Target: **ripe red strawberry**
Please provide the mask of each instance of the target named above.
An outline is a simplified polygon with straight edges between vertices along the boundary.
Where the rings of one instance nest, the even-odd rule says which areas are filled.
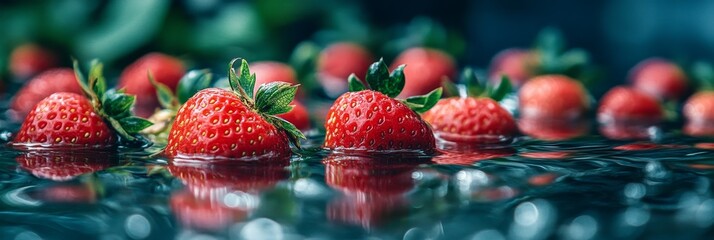
[[[25,152],[18,156],[16,160],[19,166],[38,178],[47,179],[55,181],[65,181],[73,179],[77,176],[102,170],[108,168],[116,163],[115,159],[112,154],[97,152],[78,153],[54,152],[33,151],[31,152]]]
[[[338,42],[330,45],[320,52],[317,62],[318,79],[328,95],[336,97],[348,90],[348,78],[350,74],[354,73],[359,76],[364,76],[368,68],[373,61],[373,57],[369,51],[363,47],[354,43],[346,42]]]
[[[586,91],[580,83],[573,79],[562,75],[542,75],[534,78],[525,83],[521,88],[519,92],[519,105],[521,117],[525,117],[533,119],[538,118],[562,119],[569,120],[578,118],[582,116],[588,108],[588,100]]]
[[[23,44],[14,49],[11,54],[9,59],[10,63],[9,70],[15,76],[24,79],[56,66],[57,64],[57,59],[53,53],[34,44]]]
[[[45,71],[32,79],[22,88],[17,92],[12,100],[10,108],[12,109],[11,116],[18,121],[24,119],[27,115],[35,106],[39,102],[54,93],[59,92],[65,92],[81,94],[82,92],[81,88],[78,83],[73,70],[68,68],[59,68]]]
[[[291,123],[296,126],[299,130],[304,131],[309,130],[311,127],[310,118],[308,110],[306,109],[304,105],[297,101],[293,101],[290,105],[292,105],[293,109],[286,113],[275,115]]]
[[[87,98],[75,93],[55,93],[38,103],[25,119],[20,130],[15,137],[13,144],[19,147],[48,147],[71,148],[103,148],[115,146],[118,139],[117,135],[121,136],[124,140],[136,143],[137,138],[136,133],[152,124],[148,121],[131,115],[130,110],[134,102],[134,97],[112,90],[106,92],[106,84],[101,74],[102,65],[96,62],[93,63],[88,83],[78,70],[76,61],[75,63],[77,77]]]
[[[402,92],[397,97],[402,99],[411,96],[426,94],[440,87],[445,78],[453,80],[456,73],[456,69],[454,61],[447,53],[434,49],[416,47],[406,50],[400,54],[392,64],[391,69],[394,70],[403,65],[409,66],[403,71],[407,79]]]
[[[507,49],[500,52],[492,59],[489,71],[489,81],[496,83],[501,80],[502,75],[508,76],[514,86],[518,87],[524,84],[527,80],[531,78],[533,74],[535,65],[535,55],[530,51],[525,49],[511,48],[512,49]]]
[[[280,81],[288,83],[292,85],[296,85],[298,83],[294,69],[290,66],[280,62],[266,61],[258,62],[254,62],[250,64],[250,68],[256,76],[255,86],[258,86],[272,82]]]
[[[436,89],[426,96],[413,97],[403,101],[392,99],[399,94],[404,83],[403,65],[399,67],[390,74],[385,63],[381,60],[371,65],[366,76],[366,81],[371,89],[366,88],[355,75],[351,75],[349,79],[351,92],[346,93],[338,98],[328,112],[325,125],[326,133],[324,148],[335,150],[364,151],[410,151],[414,150],[423,151],[432,151],[435,147],[435,142],[433,134],[430,128],[415,111],[424,112],[433,106],[441,96],[441,88]]]
[[[459,142],[492,143],[496,143],[511,139],[517,132],[517,128],[514,120],[510,113],[500,106],[499,103],[489,98],[480,98],[468,97],[466,98],[454,97],[441,100],[430,110],[423,115],[424,120],[430,123],[437,137],[448,141]]]
[[[662,120],[663,116],[663,111],[659,102],[653,97],[636,89],[622,86],[618,86],[607,92],[601,99],[597,114],[599,122],[606,124],[613,122],[629,122],[636,123],[653,124]]]
[[[212,159],[219,158],[237,158],[276,157],[290,155],[289,141],[299,147],[298,138],[304,138],[301,132],[290,123],[273,115],[289,112],[292,108],[289,104],[294,98],[297,87],[283,82],[274,82],[260,86],[254,98],[253,94],[256,75],[251,75],[247,61],[242,60],[239,77],[232,66],[239,59],[234,59],[229,70],[229,81],[233,91],[215,88],[211,88],[202,90],[189,99],[178,111],[175,121],[169,133],[167,146],[165,152],[170,157],[191,157]]]
[[[675,64],[664,59],[658,58],[651,58],[643,61],[636,65],[631,71],[629,76],[634,88],[641,90],[661,99],[676,100],[683,96],[687,90],[688,86],[688,80],[683,70]]]
[[[135,113],[142,117],[148,117],[160,106],[156,96],[156,90],[149,80],[148,73],[150,72],[156,81],[169,87],[172,91],[176,90],[179,81],[186,71],[184,65],[179,59],[160,53],[150,53],[140,58],[123,70],[119,79],[118,88],[125,89],[126,93],[137,96]]]
[[[703,91],[698,93],[697,93],[689,98],[683,108],[683,113],[687,121],[684,130],[685,133],[692,136],[714,136],[714,91]]]

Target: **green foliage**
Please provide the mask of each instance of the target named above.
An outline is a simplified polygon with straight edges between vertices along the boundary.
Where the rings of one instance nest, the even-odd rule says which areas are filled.
[[[442,95],[442,88],[438,88],[425,95],[409,97],[402,102],[408,106],[409,108],[418,113],[423,113],[427,111],[433,107],[440,99]]]

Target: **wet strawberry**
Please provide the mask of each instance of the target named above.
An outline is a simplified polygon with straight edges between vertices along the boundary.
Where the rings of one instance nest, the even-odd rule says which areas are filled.
[[[134,101],[134,97],[112,90],[106,91],[106,84],[101,74],[101,64],[94,62],[92,68],[88,83],[77,69],[78,78],[86,97],[75,93],[56,93],[51,95],[38,103],[32,111],[28,114],[13,141],[13,145],[23,148],[28,147],[89,148],[101,148],[114,147],[117,143],[119,136],[129,142],[135,142],[139,138],[136,133],[152,124],[146,120],[131,115],[130,110]]]
[[[9,68],[11,73],[15,76],[21,78],[27,78],[44,71],[56,66],[57,62],[55,55],[51,52],[34,44],[23,44],[14,49],[11,54],[9,60],[10,64]]]
[[[686,134],[693,136],[714,136],[714,91],[703,91],[698,93],[697,93],[689,98],[683,108],[683,114],[687,121],[684,130]]]
[[[500,106],[499,103],[489,98],[475,98],[471,97],[463,98],[455,97],[440,100],[433,108],[423,114],[424,120],[431,124],[437,137],[448,141],[459,142],[490,143],[496,143],[510,140],[518,131],[514,120],[510,113]]]
[[[530,118],[545,118],[570,120],[582,117],[588,108],[588,103],[587,92],[580,83],[573,79],[562,75],[545,75],[533,78],[524,84],[519,91],[519,100],[520,116]]]
[[[663,111],[659,102],[653,97],[636,89],[622,86],[618,86],[607,92],[602,98],[597,113],[598,121],[605,124],[613,122],[626,122],[652,124],[660,122],[663,117]]]
[[[301,103],[297,101],[293,101],[290,105],[294,106],[292,110],[286,113],[275,115],[291,123],[296,126],[299,130],[304,131],[311,129],[310,117],[309,113],[305,106]]]
[[[406,98],[412,96],[426,94],[440,87],[445,78],[453,80],[456,74],[456,69],[454,61],[451,56],[439,50],[426,48],[421,48],[417,47],[406,50],[399,55],[392,64],[391,69],[394,70],[403,65],[409,66],[403,70],[407,80],[406,81],[403,90],[397,97],[400,98]]]
[[[524,84],[529,79],[532,77],[535,64],[535,59],[533,53],[530,51],[525,49],[511,48],[512,49],[507,49],[500,52],[492,59],[489,71],[489,81],[494,82],[500,82],[502,75],[508,76],[514,86],[518,87]]]
[[[373,57],[369,51],[363,47],[354,43],[346,42],[338,42],[330,45],[321,51],[318,58],[317,63],[318,79],[329,96],[338,96],[348,90],[348,78],[350,74],[354,73],[359,76],[364,76],[368,68],[373,61]]]
[[[675,100],[680,98],[686,93],[688,86],[688,80],[683,70],[675,64],[667,60],[659,58],[651,58],[643,61],[638,64],[631,70],[629,78],[635,88],[643,91],[661,99],[666,99]]]
[[[82,92],[81,88],[78,83],[73,70],[68,68],[59,68],[45,71],[32,79],[22,88],[17,92],[12,100],[10,108],[12,109],[11,115],[17,121],[24,119],[27,115],[35,106],[39,102],[54,93],[61,92],[65,92],[81,94]]]
[[[393,98],[400,93],[404,82],[403,65],[398,68],[390,74],[384,62],[380,60],[370,66],[366,80],[371,89],[367,89],[355,75],[350,76],[350,92],[344,94],[338,98],[328,112],[325,125],[326,133],[324,148],[335,150],[380,151],[395,151],[407,150],[432,151],[435,146],[434,136],[430,128],[415,111],[423,112],[432,107],[438,100],[441,94],[441,87],[426,96],[413,97],[404,101],[400,101]]]
[[[274,82],[260,86],[254,98],[253,94],[256,75],[250,73],[247,61],[242,60],[238,76],[232,66],[239,59],[234,59],[229,70],[229,79],[232,90],[212,88],[202,90],[192,97],[178,110],[175,121],[169,133],[167,146],[165,152],[170,157],[196,157],[208,159],[225,158],[236,158],[277,157],[291,154],[289,142],[299,145],[298,138],[305,138],[294,125],[273,115],[289,112],[292,108],[289,104],[294,98],[297,87],[283,82]]]
[[[148,75],[149,71],[157,82],[161,83],[169,87],[172,91],[176,90],[179,81],[186,72],[184,65],[179,59],[160,53],[150,53],[140,58],[130,65],[126,67],[119,78],[118,87],[125,89],[126,93],[138,96],[136,102],[137,102],[135,111],[139,117],[148,117],[160,106],[156,94],[156,90],[149,80]]]

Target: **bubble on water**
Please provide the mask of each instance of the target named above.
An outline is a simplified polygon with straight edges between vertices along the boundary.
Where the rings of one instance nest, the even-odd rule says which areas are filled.
[[[563,230],[564,239],[581,240],[585,240],[592,239],[597,234],[599,226],[597,221],[592,216],[586,215],[581,215],[572,220]]]
[[[125,230],[128,236],[134,239],[143,239],[149,236],[151,232],[151,225],[148,219],[142,215],[138,214],[133,214],[128,217],[125,222]]]
[[[39,240],[44,239],[37,234],[37,233],[30,231],[25,231],[20,233],[15,236],[14,240]]]
[[[639,227],[645,225],[650,219],[650,213],[648,210],[636,207],[630,207],[625,210],[621,216],[623,223],[633,227]]]
[[[671,176],[671,173],[661,162],[657,161],[651,161],[646,164],[646,165],[644,169],[645,176],[647,180],[655,182],[661,182],[669,180]]]
[[[707,228],[711,226],[714,222],[714,200],[710,199],[707,199],[697,206],[694,215],[695,224],[701,228]]]
[[[647,192],[646,186],[644,184],[638,183],[628,183],[624,188],[624,196],[629,200],[635,200],[635,201],[639,200],[645,196]]]
[[[474,234],[471,240],[505,240],[505,238],[498,230],[492,229],[486,229],[488,230],[483,230],[478,232]]]
[[[687,192],[681,196],[678,206],[680,209],[674,218],[681,223],[688,225],[695,225],[701,228],[706,228],[714,224],[714,200],[707,198],[706,199],[692,192]]]
[[[11,131],[0,131],[0,142],[8,142],[12,140],[12,135],[13,135]]]
[[[711,183],[709,179],[705,177],[701,177],[701,176],[697,178],[697,179],[694,187],[697,193],[701,194],[705,194],[709,192],[710,191]]]
[[[662,139],[664,134],[662,128],[661,128],[657,126],[652,126],[647,128],[647,133],[649,137],[650,140],[654,142],[658,142]]]
[[[515,239],[543,239],[549,236],[553,229],[556,217],[556,213],[552,204],[545,200],[539,199],[522,203],[515,208],[514,215],[514,221],[509,231],[509,236]]]
[[[419,228],[412,228],[408,230],[404,233],[403,240],[409,240],[426,239],[430,239],[427,232]]]
[[[472,169],[465,169],[467,170],[462,170],[456,173],[455,177],[458,188],[462,193],[469,193],[473,191],[481,189],[487,186],[492,183],[492,178],[484,172],[480,170]]]
[[[265,218],[259,218],[249,222],[243,226],[240,232],[240,238],[248,240],[258,240],[279,239],[283,239],[283,231],[282,226],[278,223],[272,220]]]
[[[240,191],[234,191],[224,195],[223,200],[224,205],[232,208],[247,209],[253,209],[257,207],[259,203],[259,198],[251,194]]]
[[[301,178],[296,180],[293,186],[294,194],[299,198],[323,198],[330,194],[329,190],[322,185],[318,182],[312,179],[308,178]]]

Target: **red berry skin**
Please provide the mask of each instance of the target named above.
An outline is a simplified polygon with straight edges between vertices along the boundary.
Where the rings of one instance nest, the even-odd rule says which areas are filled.
[[[543,75],[531,79],[522,86],[519,92],[519,104],[521,117],[534,118],[543,118],[572,120],[580,117],[584,114],[588,107],[588,102],[586,92],[581,84],[575,80],[562,75]]]
[[[228,90],[215,88],[209,88],[199,92],[192,97],[179,109],[174,123],[169,133],[168,142],[165,152],[167,156],[172,157],[205,158],[209,159],[222,158],[269,157],[279,157],[291,154],[287,136],[265,120],[256,112],[245,106],[236,94]]]
[[[424,95],[441,86],[443,78],[455,79],[456,71],[455,63],[451,56],[439,50],[418,47],[405,50],[395,59],[390,69],[393,70],[404,63],[407,67],[403,70],[406,79],[405,86],[397,98],[405,98],[418,95]]]
[[[257,91],[257,87],[263,84],[279,81],[284,82],[290,83],[292,85],[298,84],[297,78],[294,69],[290,66],[283,63],[270,61],[264,61],[260,62],[254,62],[250,64],[250,69],[256,76],[256,80],[255,85],[256,87],[254,91]]]
[[[52,94],[58,92],[66,92],[82,94],[82,90],[77,81],[73,70],[68,68],[59,68],[45,71],[32,79],[22,88],[17,92],[11,103],[10,107],[13,111],[11,112],[12,118],[18,121],[24,119],[30,111],[34,108],[36,104]]]
[[[344,42],[339,42],[330,45],[321,52],[318,58],[317,64],[318,74],[318,79],[328,95],[337,96],[347,91],[348,87],[347,78],[353,73],[362,79],[366,74],[367,70],[373,61],[373,57],[369,51],[363,47],[354,43]]]
[[[303,131],[310,130],[311,126],[308,110],[306,108],[303,104],[295,100],[290,104],[293,105],[293,109],[286,113],[275,115],[291,123],[296,126],[299,130]]]
[[[28,114],[14,140],[13,144],[20,147],[36,147],[79,148],[106,148],[114,146],[117,140],[114,132],[94,110],[90,102],[84,97],[74,93],[64,93],[55,93],[38,103],[34,109]]]
[[[141,117],[149,117],[160,105],[157,98],[155,89],[148,79],[148,72],[150,72],[156,81],[165,85],[175,92],[179,81],[186,72],[184,65],[179,59],[160,53],[150,53],[140,58],[125,69],[120,76],[118,84],[118,88],[124,88],[127,94],[136,95],[136,100],[135,113]]]
[[[430,151],[435,148],[435,140],[431,128],[414,112],[402,103],[383,94],[372,90],[364,90],[357,92],[348,92],[338,98],[328,112],[325,125],[326,133],[324,148],[335,150],[382,151],[396,151],[407,150]]]
[[[685,133],[692,136],[714,136],[714,92],[710,91],[696,93],[688,99],[683,108],[683,114],[687,121],[684,130]]]
[[[471,97],[463,98],[454,97],[440,100],[433,108],[423,114],[423,118],[426,122],[430,123],[437,137],[445,140],[454,142],[489,143],[497,143],[509,140],[517,133],[517,127],[513,118],[510,113],[500,106],[499,103],[489,98],[475,98]]]
[[[597,113],[598,121],[602,123],[623,122],[650,124],[656,123],[662,120],[663,116],[663,111],[659,102],[653,97],[643,92],[633,88],[618,86],[607,92],[602,98]]]
[[[500,82],[502,75],[507,75],[511,81],[512,84],[517,87],[523,85],[528,79],[532,77],[532,72],[531,68],[534,63],[534,55],[529,51],[525,49],[512,48],[510,49],[506,49],[500,52],[493,58],[489,71],[489,80],[495,83]]]
[[[24,44],[14,49],[10,56],[10,64],[9,68],[11,73],[15,76],[21,78],[27,78],[56,66],[57,62],[55,55],[47,50],[33,44]]]
[[[669,99],[676,100],[683,96],[687,90],[688,86],[688,80],[683,70],[675,64],[666,60],[658,58],[650,58],[641,62],[632,69],[630,73],[630,79],[634,88],[638,89],[661,99]]]

